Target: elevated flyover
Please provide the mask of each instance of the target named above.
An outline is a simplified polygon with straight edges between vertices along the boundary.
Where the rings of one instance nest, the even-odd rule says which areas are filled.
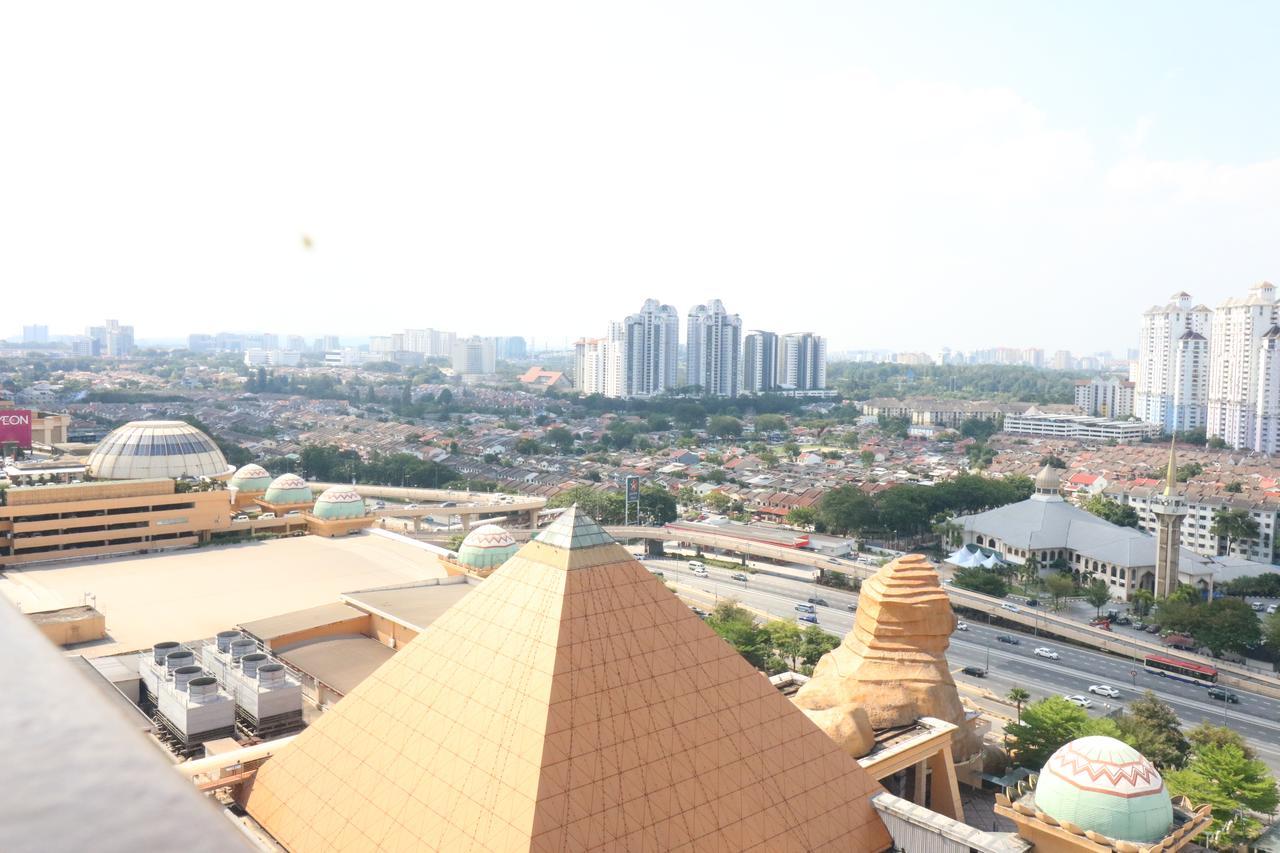
[[[518,518],[522,516],[525,524],[536,527],[539,513],[547,506],[545,498],[482,492],[340,483],[310,482],[311,489],[319,491],[335,486],[349,488],[366,498],[432,504],[410,508],[406,506],[390,506],[372,511],[371,516],[411,519],[415,530],[420,530],[421,519],[430,516],[459,516],[463,533],[467,532],[480,517],[500,514]],[[446,502],[454,505],[445,507]]]
[[[1132,658],[1139,667],[1146,654],[1163,654],[1216,667],[1221,684],[1280,698],[1280,680],[1275,673],[1206,657],[1192,652],[1174,651],[1157,642],[1105,630],[1037,608],[1020,605],[947,584],[946,589],[954,605],[971,609],[1020,627],[1048,633],[1103,651]],[[677,541],[738,555],[744,563],[750,557],[807,566],[826,572],[835,572],[864,579],[875,573],[880,566],[868,562],[833,557],[799,549],[748,540],[735,536],[695,530],[685,527],[608,526],[604,529],[618,541],[637,540]],[[515,538],[527,538],[535,532],[527,529],[510,531]]]

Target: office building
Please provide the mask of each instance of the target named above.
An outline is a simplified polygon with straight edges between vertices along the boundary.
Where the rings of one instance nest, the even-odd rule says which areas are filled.
[[[496,356],[492,339],[474,336],[455,342],[452,360],[452,368],[460,375],[484,375],[493,374],[496,370]]]
[[[1096,378],[1091,380],[1076,380],[1075,385],[1075,407],[1086,415],[1116,418],[1126,418],[1134,415],[1134,383],[1114,378],[1104,379]]]
[[[1189,293],[1178,292],[1163,306],[1154,306],[1143,313],[1139,336],[1139,346],[1134,394],[1134,414],[1140,419],[1157,425],[1167,432],[1203,428],[1210,383],[1203,364],[1208,356],[1207,339],[1210,335],[1212,312],[1203,305],[1193,305]]]
[[[301,359],[301,354],[297,351],[257,348],[250,348],[245,351],[244,358],[244,364],[249,367],[278,366],[297,366]]]
[[[132,355],[134,350],[134,331],[132,326],[122,325],[116,320],[107,320],[103,326],[95,326],[86,328],[86,336],[91,342],[92,355],[96,356],[117,357],[126,357]]]
[[[656,299],[647,299],[639,312],[628,316],[624,322],[624,395],[645,397],[663,393],[677,387],[679,318],[678,312],[673,306],[661,304]]]
[[[742,390],[746,393],[763,393],[776,390],[779,361],[779,341],[777,333],[755,330],[748,333],[744,338],[742,364],[743,368]]]
[[[610,323],[608,335],[604,338],[582,339],[575,344],[575,389],[585,394],[599,394],[610,397],[624,396],[625,383],[624,372],[624,357],[626,341],[623,323]]]
[[[825,338],[806,332],[783,335],[779,342],[778,379],[777,384],[781,389],[803,391],[823,390],[826,386],[826,372],[827,350]]]
[[[1066,350],[1059,350],[1054,353],[1051,360],[1051,368],[1058,370],[1069,370],[1073,368],[1074,363],[1071,352]]]
[[[1280,309],[1273,284],[1263,282],[1254,286],[1244,298],[1229,298],[1214,311],[1209,339],[1208,397],[1206,433],[1211,437],[1221,437],[1230,447],[1277,453],[1276,419],[1280,414],[1277,385],[1280,381],[1277,340],[1280,335]]]
[[[738,315],[728,313],[719,299],[692,308],[688,316],[686,385],[699,388],[704,395],[736,397],[739,390],[742,322]]]
[[[42,344],[48,342],[48,325],[25,325],[23,328],[23,342],[30,344]]]

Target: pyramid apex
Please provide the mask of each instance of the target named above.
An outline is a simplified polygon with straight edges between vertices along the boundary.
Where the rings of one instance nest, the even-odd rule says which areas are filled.
[[[536,541],[554,547],[570,550],[612,544],[615,540],[609,535],[575,503],[567,509],[550,525],[535,537]]]

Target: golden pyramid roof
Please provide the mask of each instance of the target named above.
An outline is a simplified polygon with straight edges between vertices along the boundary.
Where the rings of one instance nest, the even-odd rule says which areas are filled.
[[[261,768],[246,800],[249,812],[289,850],[302,852],[335,850],[770,850],[883,850],[891,840],[868,799],[880,785],[586,515],[571,508]]]

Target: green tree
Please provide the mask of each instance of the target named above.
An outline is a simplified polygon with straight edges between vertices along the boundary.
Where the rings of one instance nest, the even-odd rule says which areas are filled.
[[[642,486],[637,510],[632,513],[634,521],[638,521],[642,524],[658,526],[667,524],[678,519],[678,511],[675,498],[670,492],[663,488],[652,486]]]
[[[1062,574],[1053,574],[1045,579],[1045,584],[1050,596],[1053,609],[1059,609],[1063,599],[1071,595],[1075,590],[1075,585],[1070,577]]]
[[[708,430],[711,434],[719,437],[728,438],[739,437],[742,433],[742,423],[737,418],[723,415],[717,415],[710,418],[708,426]]]
[[[829,491],[821,497],[817,505],[818,517],[828,531],[839,535],[860,534],[874,527],[877,523],[876,508],[871,498],[855,486],[841,486]]]
[[[799,527],[812,527],[817,518],[817,514],[815,510],[809,507],[794,507],[787,512],[786,520],[788,524]]]
[[[778,463],[778,456],[773,450],[766,448],[755,454],[767,468],[771,468]]]
[[[1150,613],[1155,601],[1155,597],[1153,593],[1144,589],[1139,589],[1131,593],[1129,597],[1130,606],[1136,616],[1143,617]]]
[[[1243,736],[1226,725],[1216,725],[1205,720],[1186,732],[1186,738],[1192,750],[1198,750],[1206,746],[1215,746],[1234,745],[1240,748],[1245,757],[1251,760],[1257,756],[1245,742]]]
[[[514,448],[516,453],[525,456],[533,456],[542,453],[542,447],[535,439],[529,438],[523,438],[516,441]]]
[[[784,416],[777,414],[761,414],[756,417],[754,424],[754,431],[758,433],[781,432],[787,430],[787,423]]]
[[[959,428],[960,434],[967,438],[972,438],[980,442],[984,442],[1000,429],[1000,424],[994,420],[970,418],[961,422]]]
[[[1064,469],[1068,466],[1063,459],[1055,454],[1049,454],[1042,458],[1039,463],[1042,467],[1046,465],[1052,468],[1059,469]]]
[[[1191,745],[1183,734],[1180,721],[1174,710],[1150,691],[1146,691],[1143,696],[1131,702],[1126,710],[1116,721],[1123,739],[1161,769],[1181,767],[1185,762]]]
[[[704,505],[714,512],[719,513],[724,513],[729,507],[733,500],[727,495],[718,491],[713,491],[706,494],[703,501]]]
[[[1221,598],[1199,606],[1201,613],[1193,630],[1196,640],[1218,654],[1225,652],[1242,652],[1261,641],[1262,637],[1261,623],[1252,609],[1244,600],[1232,598]]]
[[[550,428],[545,434],[545,439],[563,453],[569,450],[574,445],[574,439],[572,433],[564,427],[560,426]]]
[[[1101,607],[1109,603],[1112,598],[1112,590],[1103,579],[1095,578],[1083,589],[1083,596],[1086,602],[1095,606],[1095,615],[1100,616]]]
[[[707,619],[707,624],[756,668],[763,668],[771,650],[770,634],[762,627],[756,624],[753,615],[730,599],[719,604]]]
[[[1037,556],[1033,553],[1017,568],[1017,574],[1023,585],[1024,592],[1038,579],[1041,566],[1040,562]]]
[[[1216,846],[1220,849],[1229,849],[1231,845],[1245,843],[1257,837],[1262,829],[1258,822],[1245,814],[1244,809],[1271,815],[1280,803],[1275,780],[1261,761],[1247,758],[1240,747],[1230,743],[1221,745],[1207,744],[1197,748],[1186,767],[1163,774],[1168,790],[1175,796],[1187,796],[1197,806],[1207,803],[1211,805],[1214,821],[1209,833],[1222,832],[1228,836],[1219,840]]]
[[[1006,733],[1013,742],[1013,758],[1017,765],[1038,771],[1056,750],[1071,740],[1087,735],[1102,734],[1118,737],[1119,730],[1111,719],[1090,719],[1084,710],[1058,696],[1052,696],[1026,706],[1023,710],[1019,721],[1006,727]]]
[[[1007,695],[1008,700],[1014,703],[1016,707],[1017,719],[1017,723],[1020,724],[1021,720],[1022,709],[1024,705],[1030,698],[1030,692],[1024,688],[1014,686]]]
[[[1216,512],[1209,534],[1225,541],[1225,547],[1223,553],[1230,554],[1232,543],[1242,540],[1252,540],[1258,537],[1260,528],[1257,520],[1252,517],[1248,509],[1223,509]]]
[[[687,508],[695,508],[701,506],[702,501],[701,496],[696,489],[688,485],[680,487],[676,495],[676,499],[678,504]]]
[[[783,445],[783,452],[793,463],[799,456],[801,451],[799,445],[793,442],[788,442]]]
[[[864,467],[869,468],[875,463],[876,454],[872,451],[868,449],[860,452],[859,457],[860,462]]]
[[[785,620],[772,620],[765,627],[768,634],[770,643],[777,654],[790,670],[799,671],[804,658],[804,639],[802,631],[795,623]]]
[[[975,567],[959,569],[953,576],[952,585],[998,598],[1004,598],[1008,593],[1008,587],[1005,581],[998,575],[991,571]]]
[[[1270,650],[1274,653],[1280,653],[1280,613],[1268,615],[1262,625],[1262,633],[1263,641]]]
[[[1137,528],[1139,524],[1139,520],[1136,510],[1132,506],[1114,501],[1099,493],[1090,497],[1082,506],[1086,511],[1115,525]]]
[[[838,646],[841,642],[840,638],[827,632],[815,625],[808,625],[802,631],[803,644],[802,649],[804,663],[810,667],[816,666],[821,657]]]

